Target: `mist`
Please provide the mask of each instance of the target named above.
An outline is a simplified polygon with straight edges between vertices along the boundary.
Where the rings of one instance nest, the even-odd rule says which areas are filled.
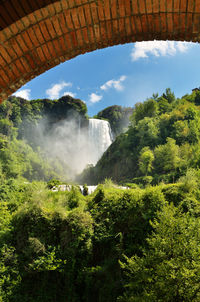
[[[41,148],[42,153],[44,153],[46,158],[53,164],[59,163],[65,171],[65,178],[69,180],[74,180],[77,174],[79,174],[89,165],[95,165],[105,151],[112,142],[111,135],[111,131],[108,122],[92,119],[83,125],[82,124],[80,115],[78,118],[68,118],[52,124],[47,118],[44,118],[38,122],[33,139],[35,144]]]

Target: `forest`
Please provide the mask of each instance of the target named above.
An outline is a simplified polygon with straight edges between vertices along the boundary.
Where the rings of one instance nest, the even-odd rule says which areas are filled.
[[[38,123],[49,115],[48,119],[44,126],[44,133],[51,132],[54,125],[68,114],[76,116],[84,128],[88,120],[86,105],[82,102],[68,97],[57,101],[41,100],[28,101],[13,97],[0,105],[0,302],[115,302],[200,301],[200,169],[200,93],[198,89],[178,99],[169,88],[160,97],[156,94],[142,103],[137,103],[131,112],[129,125],[119,122],[129,128],[125,131],[116,123],[117,117],[122,120],[126,110],[114,107],[98,114],[99,118],[108,119],[116,130],[116,139],[95,166],[87,168],[79,176],[79,181],[86,184],[98,184],[97,189],[90,195],[82,195],[79,188],[74,182],[71,191],[51,191],[52,184],[66,183],[66,179],[62,179],[63,167],[60,162],[46,157],[41,145],[35,144],[34,135],[38,135],[37,128]],[[125,185],[128,189],[122,189],[120,185]]]
[[[173,92],[168,88],[160,97],[156,94],[142,103],[137,103],[130,118],[130,123],[128,131],[117,136],[116,140],[105,153],[94,168],[86,169],[81,176],[82,181],[88,183],[96,183],[101,182],[106,178],[112,178],[112,180],[122,184],[130,183],[155,185],[161,182],[170,183],[177,182],[180,177],[184,176],[188,170],[198,174],[200,162],[200,147],[199,143],[200,137],[200,90],[193,91],[191,95],[186,95],[181,98],[176,98]]]

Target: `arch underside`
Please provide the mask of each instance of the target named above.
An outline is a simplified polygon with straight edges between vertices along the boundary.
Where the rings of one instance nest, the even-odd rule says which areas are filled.
[[[0,100],[1,102],[27,82],[38,75],[55,66],[78,55],[98,49],[106,47],[130,42],[150,40],[174,40],[200,42],[200,0],[62,0],[58,1],[54,0],[0,0]]]

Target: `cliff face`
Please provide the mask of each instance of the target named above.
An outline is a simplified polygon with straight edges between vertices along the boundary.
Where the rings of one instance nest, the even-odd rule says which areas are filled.
[[[121,133],[125,131],[129,124],[129,119],[133,111],[133,108],[129,107],[124,107],[116,105],[112,106],[110,106],[99,112],[96,116],[96,118],[104,119],[109,121],[114,137],[118,136]]]

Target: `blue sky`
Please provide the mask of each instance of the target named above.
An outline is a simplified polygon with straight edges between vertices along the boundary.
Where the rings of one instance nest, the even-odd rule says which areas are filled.
[[[135,103],[143,101],[154,93],[162,94],[164,90],[169,87],[174,91],[176,96],[180,97],[187,93],[191,93],[192,89],[200,86],[200,62],[199,58],[200,46],[197,44],[181,42],[157,41],[151,42],[140,42],[106,48],[79,56],[56,67],[42,74],[28,83],[14,94],[29,99],[47,98],[56,99],[67,93],[86,102],[88,109],[88,113],[91,117],[104,108],[115,104],[125,106],[129,106],[133,107]]]

